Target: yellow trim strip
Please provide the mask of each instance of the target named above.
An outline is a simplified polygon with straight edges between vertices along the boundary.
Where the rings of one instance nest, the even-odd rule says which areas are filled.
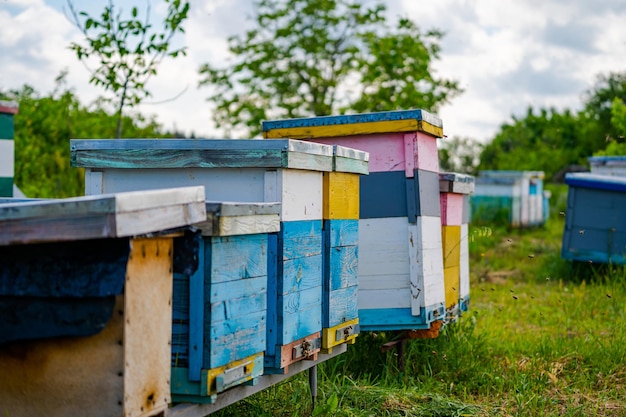
[[[345,136],[381,133],[390,133],[420,131],[439,138],[443,137],[443,131],[442,127],[436,126],[424,121],[411,120],[402,120],[371,122],[351,124],[298,127],[289,128],[275,129],[263,132],[263,137],[269,139],[283,138],[300,139]]]

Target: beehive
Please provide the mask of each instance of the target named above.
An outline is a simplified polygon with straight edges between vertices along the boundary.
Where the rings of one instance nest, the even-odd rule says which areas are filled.
[[[584,262],[626,264],[626,218],[624,210],[626,206],[626,178],[611,176],[583,173],[566,175],[565,181],[568,186],[568,200],[566,212],[566,219],[562,245],[562,258]]]
[[[0,197],[13,197],[14,171],[14,115],[18,112],[18,107],[17,103],[4,101],[0,101]]]
[[[3,412],[13,417],[42,415],[51,416],[85,415],[94,416],[145,416],[162,415],[170,403],[170,363],[172,280],[172,269],[194,268],[193,263],[177,265],[173,263],[173,233],[170,229],[183,227],[206,218],[202,186],[169,190],[126,193],[104,196],[4,204],[0,205],[0,366],[3,376],[0,380],[0,402]]]
[[[178,273],[174,277],[172,375],[172,392],[174,402],[210,403],[215,401],[217,394],[227,389],[253,380],[263,374],[263,360],[266,347],[267,297],[268,234],[280,231],[280,203],[242,203],[208,202],[206,206],[207,220],[198,225],[202,233],[199,254],[199,269],[193,274]]]
[[[449,320],[454,320],[460,314],[469,308],[469,291],[470,287],[469,276],[469,243],[468,239],[469,207],[469,196],[474,190],[474,180],[473,176],[456,173],[440,173],[439,178],[441,211],[444,270],[446,305],[446,315]]]
[[[340,116],[331,116],[262,122],[264,138],[295,138],[327,144],[340,145],[369,152],[369,175],[360,177],[359,254],[358,280],[359,321],[362,330],[391,330],[428,329],[433,321],[444,318],[444,288],[438,174],[437,139],[443,135],[441,119],[422,110],[412,110]]]
[[[589,157],[588,160],[590,164],[591,172],[592,174],[607,175],[622,177],[626,177],[626,156],[598,156],[594,157]]]
[[[86,168],[86,192],[90,194],[131,189],[147,189],[194,184],[205,186],[207,198],[214,201],[249,202],[280,202],[280,232],[268,236],[269,259],[277,262],[268,262],[268,292],[267,343],[264,359],[266,372],[285,373],[290,363],[317,355],[321,347],[322,313],[322,251],[323,173],[332,171],[333,149],[329,146],[291,140],[271,141],[249,140],[75,140],[71,143],[73,165]]]

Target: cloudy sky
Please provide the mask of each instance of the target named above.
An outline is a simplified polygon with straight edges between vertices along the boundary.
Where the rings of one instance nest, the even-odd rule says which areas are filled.
[[[387,0],[390,17],[394,19],[399,15],[411,17],[424,31],[436,28],[444,31],[441,58],[434,66],[439,76],[458,80],[465,92],[440,110],[446,136],[464,136],[486,141],[493,137],[501,124],[511,120],[511,116],[524,114],[528,106],[579,109],[583,92],[592,87],[597,74],[626,70],[626,0],[441,0],[430,2],[411,0]],[[154,115],[166,128],[194,132],[199,137],[217,137],[221,135],[211,122],[211,107],[206,101],[207,89],[197,89],[199,65],[208,62],[216,64],[227,60],[226,36],[244,31],[249,25],[252,0],[191,0],[190,18],[185,24],[186,34],[176,41],[188,46],[188,56],[163,62],[156,78],[151,79],[148,85],[154,102],[167,102],[142,105],[140,112]],[[81,34],[66,17],[67,5],[66,0],[0,0],[0,89],[18,88],[26,82],[45,94],[53,89],[55,77],[65,68],[69,71],[68,82],[85,104],[101,95],[101,90],[88,84],[88,72],[67,47],[71,41],[81,41]],[[106,2],[101,0],[74,0],[93,14],[99,13]],[[156,0],[151,0],[155,22],[164,6]],[[115,1],[128,10],[133,3],[143,6],[145,1]],[[166,101],[184,91],[175,101]]]

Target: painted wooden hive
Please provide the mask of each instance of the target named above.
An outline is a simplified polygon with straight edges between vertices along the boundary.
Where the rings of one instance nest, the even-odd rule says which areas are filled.
[[[216,201],[249,202],[280,202],[280,232],[268,236],[268,251],[278,262],[268,264],[268,286],[267,347],[264,355],[265,373],[287,373],[289,364],[307,358],[316,358],[321,347],[322,313],[322,215],[323,173],[332,171],[333,149],[329,146],[292,140],[271,141],[253,140],[72,140],[71,145],[72,164],[86,168],[86,192],[90,194],[131,189],[146,189],[194,184],[205,186],[207,198]]]
[[[433,322],[444,320],[445,308],[438,172],[437,139],[443,136],[442,120],[422,110],[410,110],[341,116],[333,116],[263,122],[263,134],[265,138],[279,138],[288,137],[344,146],[369,152],[369,176],[360,176],[360,190],[358,291],[359,319],[361,330],[389,330],[430,329]]]
[[[0,101],[0,197],[13,197],[14,171],[14,115],[18,112],[18,107],[17,103],[5,101]]]
[[[369,153],[335,145],[333,149],[333,171],[324,173],[323,195],[324,277],[323,285],[322,352],[332,352],[332,348],[343,343],[353,343],[359,332],[358,307],[357,293],[358,289],[358,233],[359,211],[359,178],[361,174],[367,174]]]
[[[463,312],[468,310],[470,298],[469,253],[468,229],[469,217],[469,195],[474,191],[474,177],[469,175],[454,173],[440,173],[439,178],[442,231],[442,238],[446,308],[446,316],[448,321],[453,321]]]
[[[566,174],[565,182],[569,186],[565,225],[562,246],[562,258],[577,261],[622,264],[626,264],[626,187],[626,178],[585,173]]]
[[[589,157],[588,160],[590,164],[591,173],[595,174],[617,176],[622,177],[626,177],[626,156],[598,156],[594,157]]]
[[[504,221],[515,227],[525,227],[542,225],[547,219],[543,216],[546,211],[544,207],[543,179],[544,173],[540,171],[480,171],[475,180],[475,190],[470,199],[472,220],[481,222]]]
[[[174,279],[172,362],[172,393],[174,402],[214,403],[217,394],[231,387],[252,381],[263,374],[266,339],[268,267],[268,234],[280,231],[280,203],[244,203],[206,202],[207,220],[198,226],[202,233],[199,255],[199,267],[194,274],[183,273],[175,274]]]
[[[186,238],[180,229],[206,218],[203,187],[189,187],[180,189],[125,193],[105,196],[0,204],[0,370],[0,401],[2,412],[12,417],[29,416],[145,416],[162,415],[170,402],[170,386],[172,271],[196,268],[191,244],[176,257],[187,261],[174,262],[173,240]]]

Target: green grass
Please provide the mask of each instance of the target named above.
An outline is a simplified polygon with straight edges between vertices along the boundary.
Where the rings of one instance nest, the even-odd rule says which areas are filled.
[[[562,195],[556,193],[554,214],[545,227],[527,230],[510,230],[503,227],[470,227],[471,309],[457,323],[447,326],[438,339],[410,341],[406,347],[404,373],[398,369],[396,351],[381,353],[381,344],[394,336],[382,333],[363,333],[346,353],[319,366],[319,398],[314,415],[363,416],[626,416],[626,268],[588,264],[574,264],[560,259],[560,246],[564,220]],[[220,416],[308,416],[312,409],[306,374],[300,374],[279,385],[251,397],[220,412]]]

